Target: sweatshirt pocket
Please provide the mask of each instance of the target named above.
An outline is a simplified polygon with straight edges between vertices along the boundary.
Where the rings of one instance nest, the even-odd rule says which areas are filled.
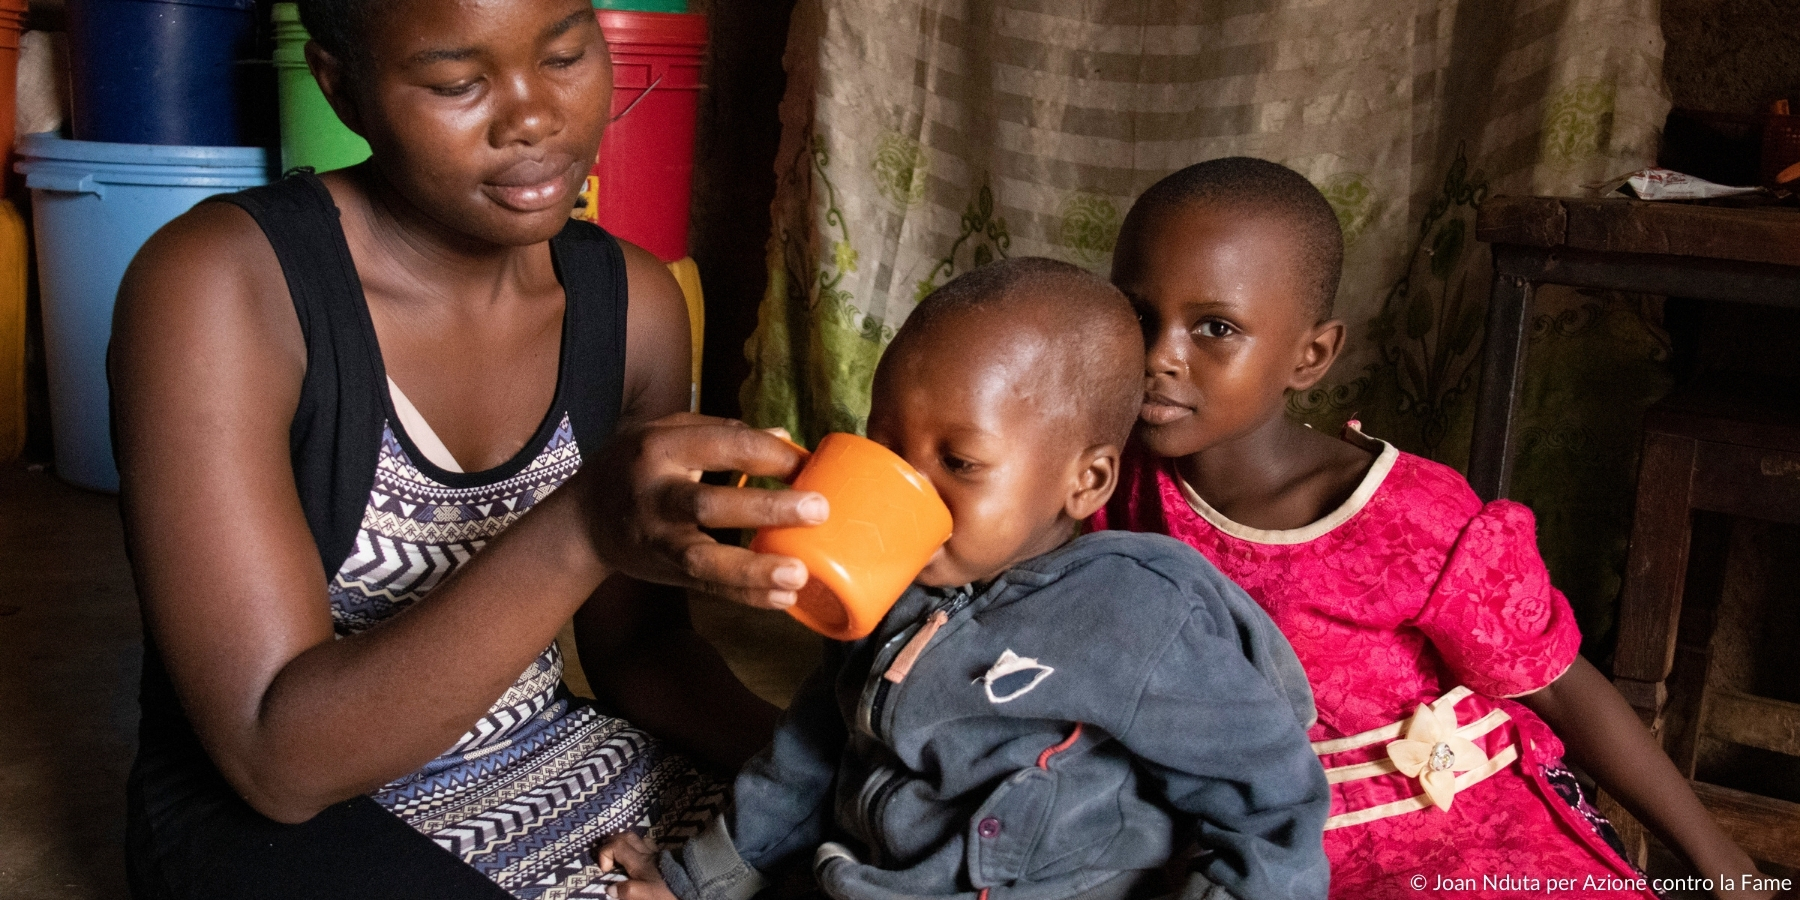
[[[978,889],[1003,885],[1020,879],[1027,870],[1031,852],[1041,836],[1054,803],[1057,786],[1057,774],[1044,769],[1031,768],[1018,771],[1000,784],[969,820],[967,835],[967,864],[973,886]]]

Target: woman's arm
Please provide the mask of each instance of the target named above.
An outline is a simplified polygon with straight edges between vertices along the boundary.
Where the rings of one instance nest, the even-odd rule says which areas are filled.
[[[1541,717],[1564,743],[1570,758],[1670,847],[1687,859],[1699,874],[1715,878],[1724,874],[1736,878],[1757,871],[1751,859],[1721,831],[1685,780],[1610,681],[1582,657],[1577,657],[1566,673],[1549,686],[1517,699]],[[1769,892],[1717,891],[1720,896],[1768,898]]]
[[[288,435],[305,369],[304,343],[274,253],[246,213],[226,204],[205,204],[155,235],[133,263],[121,288],[110,361],[126,534],[146,620],[194,729],[227,780],[259,811],[280,821],[304,821],[331,804],[374,789],[436,757],[491,705],[605,578],[620,570],[691,584],[712,584],[744,601],[775,605],[791,602],[795,562],[713,544],[698,528],[817,521],[800,510],[804,497],[703,487],[690,478],[700,468],[741,468],[779,476],[798,466],[797,455],[779,441],[741,426],[697,418],[634,428],[608,447],[601,466],[588,466],[409,610],[359,635],[334,640],[324,569],[302,512],[288,454]]]

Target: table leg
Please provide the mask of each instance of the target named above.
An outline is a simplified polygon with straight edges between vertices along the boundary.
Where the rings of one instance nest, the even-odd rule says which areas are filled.
[[[1522,385],[1522,366],[1527,343],[1526,326],[1534,289],[1533,283],[1524,278],[1496,272],[1491,289],[1469,464],[1469,482],[1483,501],[1505,497],[1512,478],[1519,396]]]
[[[1645,435],[1625,577],[1622,589],[1613,669],[1617,685],[1648,726],[1658,729],[1667,693],[1665,684],[1673,667],[1691,546],[1693,493],[1698,443],[1690,438],[1653,432]]]

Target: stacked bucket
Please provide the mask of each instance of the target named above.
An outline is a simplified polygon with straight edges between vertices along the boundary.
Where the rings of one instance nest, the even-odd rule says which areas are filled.
[[[279,96],[282,171],[306,166],[320,172],[343,168],[363,161],[371,154],[368,144],[339,121],[312,75],[305,60],[304,48],[310,37],[300,21],[296,4],[285,2],[273,5],[274,63]]]
[[[117,491],[118,476],[112,460],[105,361],[115,298],[127,264],[153,232],[206,197],[267,182],[268,155],[262,147],[240,146],[246,76],[254,70],[241,63],[255,50],[255,0],[67,0],[72,140],[49,132],[20,138],[16,166],[31,191],[56,472],[65,481],[94,490]]]
[[[707,31],[706,16],[686,13],[686,0],[595,0],[596,13],[612,57],[614,81],[609,125],[575,215],[593,221],[619,237],[644,247],[668,265],[683,290],[689,315],[692,340],[690,407],[698,411],[704,324],[704,303],[698,269],[687,250],[694,137]]]

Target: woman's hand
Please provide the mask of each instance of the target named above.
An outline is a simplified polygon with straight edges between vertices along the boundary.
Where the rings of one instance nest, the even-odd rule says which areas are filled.
[[[741,471],[755,476],[789,478],[802,465],[804,453],[779,438],[727,419],[679,413],[619,433],[591,469],[599,482],[588,485],[595,499],[594,540],[598,554],[609,566],[639,579],[698,589],[758,608],[785,609],[808,579],[804,564],[792,558],[760,554],[714,541],[701,528],[747,528],[819,524],[830,514],[827,500],[816,493],[732,488],[700,484],[701,473],[712,471]]]
[[[628,879],[609,888],[607,892],[617,900],[677,900],[661,876],[657,861],[658,851],[650,842],[635,833],[625,832],[610,838],[598,851],[598,867],[604,871],[612,871],[615,867],[623,869]]]

